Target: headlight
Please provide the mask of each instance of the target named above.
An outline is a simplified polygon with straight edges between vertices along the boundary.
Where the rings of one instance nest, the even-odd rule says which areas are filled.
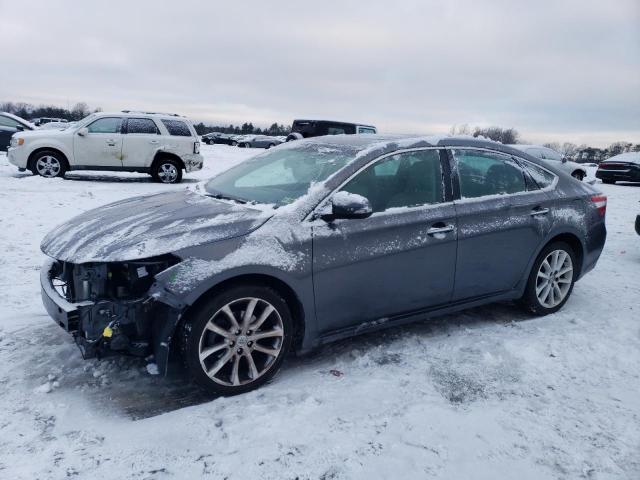
[[[24,144],[24,138],[20,138],[12,137],[10,143],[11,146],[16,147],[14,146],[19,146]]]

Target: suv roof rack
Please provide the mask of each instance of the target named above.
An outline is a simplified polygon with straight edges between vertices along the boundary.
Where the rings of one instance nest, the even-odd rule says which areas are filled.
[[[164,115],[169,116],[180,117],[181,115],[175,113],[155,112],[146,111],[128,110],[123,110],[120,112],[125,113],[134,113],[152,115]]]

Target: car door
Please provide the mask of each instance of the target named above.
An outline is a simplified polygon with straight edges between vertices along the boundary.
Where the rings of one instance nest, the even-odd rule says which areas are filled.
[[[424,149],[387,156],[368,166],[343,186],[340,190],[364,196],[369,199],[374,213],[365,219],[344,219],[327,222],[316,220],[313,229],[313,272],[317,319],[320,332],[325,333],[351,327],[366,322],[385,321],[388,317],[417,311],[449,302],[453,289],[456,249],[456,228],[455,209],[451,201],[447,165],[442,164],[441,151],[434,149]]]
[[[86,131],[81,129],[75,133],[73,142],[74,148],[74,159],[73,166],[86,167],[122,167],[121,154],[122,150],[123,136],[121,132],[122,121],[122,117],[102,117],[95,120],[86,126]]]
[[[476,149],[451,149],[452,156],[457,174],[455,206],[458,224],[458,246],[453,300],[457,301],[492,295],[511,290],[526,276],[529,262],[550,229],[549,211],[551,199],[545,191],[538,188],[515,160],[510,156],[496,152]]]
[[[124,168],[150,167],[157,152],[160,146],[160,131],[154,120],[150,118],[127,118],[125,122],[122,147],[122,164]]]
[[[0,115],[0,152],[8,149],[12,135],[24,129],[20,123],[13,119]]]

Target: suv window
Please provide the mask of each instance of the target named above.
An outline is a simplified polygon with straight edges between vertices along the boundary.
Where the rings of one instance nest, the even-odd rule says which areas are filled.
[[[127,124],[127,134],[159,134],[158,128],[153,120],[148,118],[129,118]]]
[[[170,135],[175,136],[184,136],[191,137],[191,132],[188,126],[184,121],[176,120],[162,119],[162,123],[164,124],[168,131]]]
[[[120,133],[122,120],[121,118],[113,117],[108,117],[106,118],[101,118],[93,122],[87,127],[89,133]]]
[[[375,134],[376,132],[376,130],[372,128],[368,127],[358,127],[358,134]]]
[[[369,199],[374,212],[378,212],[397,207],[409,207],[443,202],[443,182],[439,150],[422,150],[397,154],[387,158],[368,167],[345,185],[342,190],[347,192],[361,195]]]
[[[520,167],[509,157],[495,153],[477,150],[452,150],[457,163],[461,198],[475,198],[489,195],[510,194],[526,191],[526,186],[524,174]]]

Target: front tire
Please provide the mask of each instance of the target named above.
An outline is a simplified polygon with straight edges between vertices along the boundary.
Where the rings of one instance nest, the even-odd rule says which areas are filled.
[[[160,159],[153,165],[151,175],[156,182],[168,184],[173,184],[180,183],[182,179],[182,169],[177,161],[170,159]]]
[[[68,169],[66,159],[58,152],[50,150],[45,150],[38,153],[33,160],[32,172],[45,178],[63,177]]]
[[[183,337],[183,355],[188,372],[197,383],[211,393],[221,395],[233,395],[243,393],[257,388],[271,379],[279,369],[291,346],[293,335],[293,326],[290,311],[284,299],[273,289],[258,285],[235,286],[216,295],[199,307],[185,322]]]
[[[558,311],[566,302],[571,295],[575,280],[577,264],[575,254],[572,248],[566,242],[554,242],[545,247],[537,258],[531,271],[522,301],[526,309],[537,315],[546,315]]]

